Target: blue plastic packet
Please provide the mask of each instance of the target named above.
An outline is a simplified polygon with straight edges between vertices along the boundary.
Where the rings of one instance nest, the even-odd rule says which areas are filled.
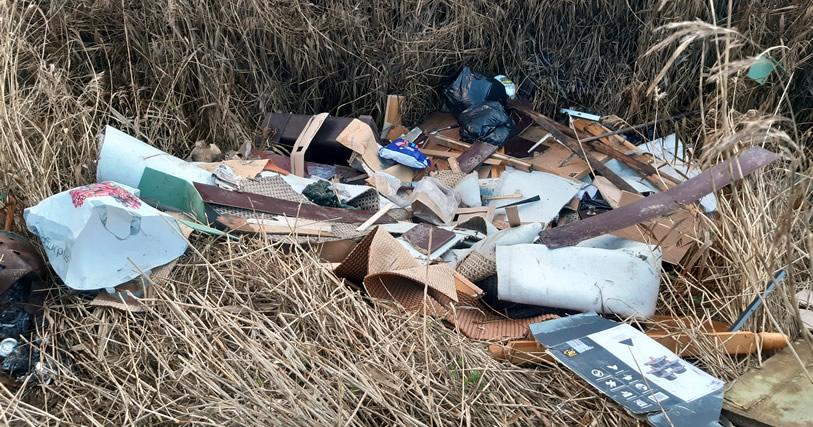
[[[430,166],[430,161],[418,148],[415,144],[400,138],[387,145],[379,149],[378,154],[380,158],[393,161],[414,169],[424,169]]]

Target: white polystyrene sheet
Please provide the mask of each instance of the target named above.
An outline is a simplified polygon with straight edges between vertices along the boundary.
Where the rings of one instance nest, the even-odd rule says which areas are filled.
[[[139,269],[146,271],[167,263],[182,255],[187,247],[186,241],[182,236],[177,221],[146,204],[115,183],[105,182],[77,188],[54,195],[25,210],[24,215],[28,229],[41,238],[50,264],[67,286],[80,290],[111,288],[139,276]]]
[[[660,267],[660,252],[648,245],[612,236],[603,236],[582,242],[578,246],[550,249],[540,244],[522,244],[510,246],[497,246],[496,251],[498,278],[498,299],[508,301],[573,310],[615,313],[624,316],[648,317],[654,314],[658,295]]]
[[[541,201],[523,204],[517,207],[521,222],[538,222],[546,225],[554,219],[560,211],[579,191],[582,187],[583,183],[564,178],[551,174],[536,171],[528,173],[516,170],[507,170],[501,176],[495,188],[494,195],[511,195],[519,191],[523,197],[519,199],[508,199],[492,201],[496,206],[502,206],[514,202],[530,198],[538,195]],[[497,214],[505,213],[505,209],[496,209]]]
[[[173,156],[147,144],[110,126],[105,126],[97,168],[97,182],[111,181],[134,187],[138,187],[145,168],[148,167],[184,180],[190,183],[198,182],[211,185],[215,183],[213,174],[179,158]]]

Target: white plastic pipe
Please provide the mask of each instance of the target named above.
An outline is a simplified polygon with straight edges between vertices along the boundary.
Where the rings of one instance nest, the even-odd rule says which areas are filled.
[[[654,250],[648,245],[611,236],[604,236],[582,242],[579,246],[550,249],[540,244],[522,244],[510,246],[500,246],[496,247],[498,278],[498,299],[507,301],[573,310],[613,313],[624,316],[647,317],[654,315],[658,295],[660,264],[660,250]]]
[[[171,155],[145,143],[110,126],[106,126],[102,137],[97,172],[97,182],[112,181],[138,188],[145,168],[148,167],[185,180],[191,183],[196,182],[214,185],[214,179],[211,173],[193,164]]]

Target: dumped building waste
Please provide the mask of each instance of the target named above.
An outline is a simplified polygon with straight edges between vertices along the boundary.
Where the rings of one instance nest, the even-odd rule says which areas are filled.
[[[382,132],[368,115],[356,118],[278,113],[267,114],[256,139],[223,156],[217,145],[198,142],[184,161],[107,125],[101,132],[96,182],[54,195],[25,210],[26,226],[40,239],[52,269],[67,288],[95,292],[92,305],[133,312],[142,311],[188,247],[187,238],[195,231],[240,244],[241,236],[260,236],[282,246],[301,245],[313,249],[342,283],[393,310],[433,317],[469,339],[486,342],[492,357],[514,363],[560,362],[634,414],[646,417],[654,426],[688,420],[714,422],[719,416],[724,384],[680,357],[696,356],[700,351],[680,328],[690,323],[719,341],[718,351],[731,355],[786,347],[787,339],[783,334],[743,332],[711,320],[657,316],[663,271],[676,269],[697,246],[718,203],[714,193],[781,157],[763,148],[755,146],[702,172],[674,134],[636,145],[595,116],[568,109],[568,125],[534,111],[507,76],[486,76],[466,68],[443,92],[449,112],[438,111],[410,130],[399,115],[403,96],[388,96]],[[0,264],[0,282],[10,303],[28,299],[41,286],[45,267],[28,246]],[[22,360],[35,357],[12,341],[30,327],[29,311],[0,312],[16,329],[5,331],[0,350],[12,375],[31,369]],[[23,243],[0,240],[0,253]]]

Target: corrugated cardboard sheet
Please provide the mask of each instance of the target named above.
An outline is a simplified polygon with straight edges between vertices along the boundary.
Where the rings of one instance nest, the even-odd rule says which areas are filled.
[[[477,299],[456,290],[453,272],[447,264],[420,266],[402,245],[380,226],[366,237],[335,270],[336,275],[357,283],[362,283],[370,296],[386,301],[410,311],[422,312],[445,319],[456,326],[463,334],[471,338],[483,340],[501,340],[523,338],[530,333],[527,325],[557,317],[549,314],[528,319],[509,319],[498,315],[481,304]]]

